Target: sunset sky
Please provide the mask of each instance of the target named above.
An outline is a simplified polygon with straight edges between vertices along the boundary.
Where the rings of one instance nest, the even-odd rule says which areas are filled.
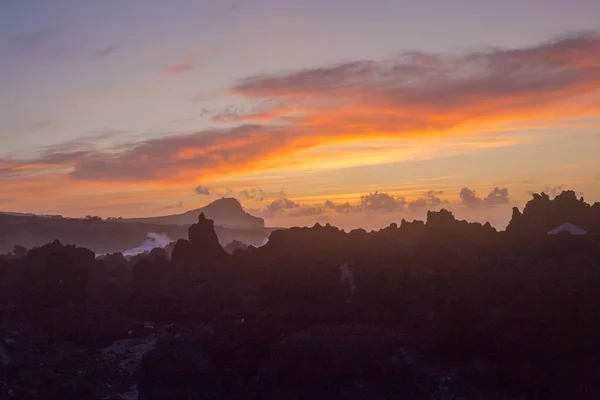
[[[428,209],[448,208],[460,219],[488,221],[503,230],[514,206],[522,207],[533,192],[557,193],[562,187],[580,192],[588,202],[600,201],[600,1],[596,0],[318,0],[2,0],[0,4],[0,211],[59,214],[72,217],[89,215],[134,217],[173,214],[199,207],[224,196],[238,198],[249,212],[264,217],[271,227],[328,222],[346,228],[361,226],[374,229],[402,219],[422,219]]]

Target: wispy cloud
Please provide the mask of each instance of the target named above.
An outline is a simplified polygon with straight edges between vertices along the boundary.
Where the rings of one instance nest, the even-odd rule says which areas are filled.
[[[355,205],[350,204],[350,202],[345,202],[340,204],[336,203],[331,200],[327,200],[324,204],[325,209],[329,209],[339,213],[348,213],[358,211],[360,211],[360,207]]]
[[[507,204],[510,200],[509,192],[507,188],[500,188],[496,187],[486,196],[482,198],[477,196],[476,192],[466,187],[460,191],[460,204],[461,204],[467,207],[498,206],[499,205]]]
[[[292,209],[301,207],[299,205],[299,204],[287,198],[280,198],[282,199],[277,199],[272,202],[266,206],[266,210],[269,212],[275,213],[280,211]]]
[[[413,201],[408,204],[408,208],[412,210],[421,209],[432,209],[445,204],[449,204],[448,200],[438,197],[444,193],[443,191],[429,190],[420,197]]]
[[[600,102],[590,101],[600,96],[600,36],[596,34],[581,34],[522,49],[489,49],[454,55],[411,52],[391,60],[377,61],[358,61],[290,73],[250,77],[239,82],[230,89],[232,93],[258,102],[258,108],[247,113],[231,111],[230,116],[238,125],[249,119],[259,122],[220,129],[209,129],[182,135],[173,135],[115,145],[109,148],[77,146],[70,150],[57,149],[29,159],[3,159],[3,168],[33,170],[50,161],[76,181],[121,182],[196,182],[199,173],[206,178],[247,173],[253,171],[294,166],[294,162],[311,163],[312,157],[293,158],[297,154],[329,145],[346,144],[361,140],[423,139],[467,135],[478,136],[484,148],[501,144],[484,140],[492,129],[500,130],[509,122],[513,127],[534,120],[538,126],[600,112]],[[183,72],[192,65],[182,64],[167,69],[169,73]],[[435,202],[433,198],[423,197],[423,202]],[[329,157],[328,166],[337,159]]]
[[[208,188],[203,186],[199,186],[194,189],[194,192],[199,195],[209,195],[211,194],[211,190]]]
[[[247,199],[253,199],[255,200],[262,201],[267,197],[267,193],[264,190],[260,188],[253,188],[251,189],[245,189],[240,191],[239,194],[242,198]]]
[[[113,45],[103,48],[94,54],[96,55],[95,56],[99,58],[102,58],[114,53],[118,50],[118,46],[114,45]]]
[[[179,209],[184,208],[184,204],[181,202],[178,203],[169,205],[168,205],[163,208],[163,209],[167,210],[172,209]]]
[[[219,112],[215,112],[211,119],[215,122],[225,123],[246,122],[250,121],[261,122],[273,122],[279,119],[283,115],[287,113],[293,113],[295,108],[277,103],[269,100],[265,100],[248,110],[247,108],[239,105],[231,105]],[[284,120],[280,120],[282,123]]]
[[[600,107],[574,100],[582,96],[597,94],[600,88],[600,35],[587,33],[521,49],[489,49],[456,55],[409,52],[395,59],[380,61],[355,61],[328,67],[310,69],[282,75],[261,75],[242,80],[230,91],[235,94],[257,99],[273,99],[279,101],[280,116],[293,123],[307,125],[316,130],[333,130],[342,136],[357,134],[366,135],[401,136],[439,132],[444,133],[460,127],[463,131],[543,118],[548,120],[567,119],[579,116],[596,115]],[[572,104],[567,114],[563,110],[566,103]],[[290,109],[294,109],[295,115],[290,115]]]
[[[285,198],[286,196],[285,192],[281,191],[277,192],[266,191],[260,188],[253,188],[249,189],[245,189],[238,192],[238,195],[242,198],[248,200],[252,200],[263,201],[268,198]]]
[[[364,212],[380,212],[387,213],[401,211],[415,211],[421,209],[434,209],[441,205],[451,204],[448,200],[438,197],[444,191],[429,190],[416,199],[411,201],[408,200],[404,197],[398,197],[392,194],[377,191],[367,194],[361,196],[359,203],[353,204],[347,202],[338,204],[328,199],[324,204],[324,208],[339,213]]]
[[[324,207],[316,205],[316,206],[301,207],[297,210],[290,213],[289,214],[290,217],[312,217],[319,216],[326,212],[326,210]]]
[[[552,187],[546,186],[545,186],[543,190],[539,191],[535,190],[529,190],[526,192],[530,195],[532,195],[538,193],[543,192],[547,194],[552,198],[556,197],[559,194],[565,189],[565,185],[557,185]]]
[[[526,192],[531,195],[543,193],[547,194],[552,200],[566,190],[573,190],[568,188],[564,185],[557,185],[552,187],[546,186],[541,190],[530,190]],[[578,196],[583,196],[583,192],[574,190],[575,194]],[[596,180],[600,180],[600,175],[598,175]]]
[[[376,191],[376,192],[367,194],[361,197],[360,207],[366,211],[385,212],[392,212],[397,211],[403,209],[406,205],[406,201],[404,197],[399,197],[397,198],[393,195]]]
[[[35,121],[31,123],[30,123],[28,127],[33,130],[40,130],[52,126],[52,122],[48,121]]]
[[[271,202],[263,209],[252,209],[253,213],[269,218],[307,218],[315,221],[315,217],[340,215],[351,215],[357,218],[397,218],[401,216],[415,217],[421,215],[426,211],[443,208],[468,211],[501,206],[509,203],[510,199],[508,189],[495,187],[484,197],[478,197],[473,190],[464,187],[460,192],[460,198],[458,202],[442,197],[444,191],[434,190],[427,190],[418,197],[409,200],[405,197],[382,191],[377,191],[364,194],[355,202],[336,202],[330,199],[320,204],[302,203],[284,196]]]
[[[164,72],[167,74],[178,74],[184,72],[188,70],[193,69],[193,66],[190,64],[177,64],[179,65],[174,65],[170,67],[166,68]]]

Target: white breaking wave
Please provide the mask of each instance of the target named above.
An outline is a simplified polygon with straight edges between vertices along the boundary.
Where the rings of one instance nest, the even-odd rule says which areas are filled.
[[[148,252],[155,248],[163,248],[167,246],[172,240],[165,234],[150,232],[152,233],[148,233],[148,239],[143,242],[140,246],[132,249],[127,250],[122,254],[125,256],[132,256],[143,253]]]

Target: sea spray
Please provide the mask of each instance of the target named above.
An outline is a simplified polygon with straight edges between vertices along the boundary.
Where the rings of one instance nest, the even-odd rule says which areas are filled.
[[[131,249],[127,250],[122,254],[126,257],[148,252],[155,248],[164,248],[172,241],[166,234],[150,232],[147,239],[138,247]]]

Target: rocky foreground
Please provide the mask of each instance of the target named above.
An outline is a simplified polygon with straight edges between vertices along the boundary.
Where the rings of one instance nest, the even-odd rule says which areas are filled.
[[[600,294],[600,243],[597,236],[551,237],[533,232],[530,226],[546,229],[535,204],[554,209],[553,218],[565,209],[563,196],[558,207],[541,197],[516,216],[513,226],[528,225],[527,232],[498,233],[491,226],[457,221],[449,211],[430,212],[426,222],[394,224],[378,232],[354,231],[347,233],[329,225],[274,231],[267,245],[258,248],[236,244],[226,250],[220,245],[213,222],[201,215],[184,238],[170,247],[127,259],[118,253],[99,258],[87,249],[55,242],[29,250],[20,248],[0,259],[0,363],[0,399],[139,399],[143,400],[182,399],[592,399],[600,398]],[[577,214],[597,211],[577,200]]]

